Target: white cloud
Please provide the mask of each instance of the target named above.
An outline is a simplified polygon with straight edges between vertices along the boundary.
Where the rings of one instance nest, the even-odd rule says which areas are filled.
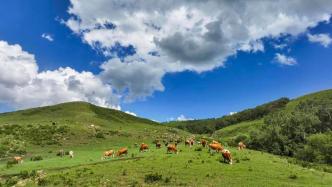
[[[327,47],[331,44],[332,40],[330,36],[328,35],[330,34],[313,34],[313,35],[309,33],[310,34],[307,34],[308,39],[311,43],[312,42],[320,43],[322,46]]]
[[[192,120],[194,119],[186,117],[182,114],[176,118],[176,121],[185,121]]]
[[[71,16],[68,20],[64,20],[65,24],[85,42],[95,49],[103,52],[105,56],[114,57],[101,66],[104,71],[101,75],[104,82],[112,83],[115,89],[121,90],[127,100],[140,99],[150,95],[155,91],[163,91],[164,87],[161,80],[166,73],[188,71],[202,72],[211,70],[217,67],[222,67],[228,57],[234,55],[240,50],[250,52],[264,51],[263,38],[268,37],[276,38],[286,35],[296,36],[304,32],[310,27],[315,27],[320,21],[328,21],[332,12],[332,1],[321,0],[315,1],[308,0],[278,1],[222,1],[218,0],[200,1],[178,0],[161,1],[147,0],[129,0],[125,1],[109,0],[92,1],[88,0],[71,0],[71,7],[67,10]],[[132,57],[126,57],[121,63],[112,49],[118,43],[124,46],[132,45],[137,53]],[[278,56],[288,64],[294,64],[295,60],[291,58],[281,58],[284,56]],[[151,51],[158,53],[157,57],[149,55]]]
[[[40,36],[43,38],[51,42],[55,40],[54,39],[50,34],[44,33]]]
[[[229,115],[233,115],[237,113],[238,112],[230,112]]]
[[[117,95],[112,93],[112,86],[105,84],[97,77],[90,72],[78,72],[70,67],[62,68],[52,71],[46,71],[38,72],[38,66],[33,55],[25,51],[18,45],[12,45],[0,40],[0,102],[5,103],[16,108],[24,108],[48,105],[71,101],[86,101],[101,106],[115,108],[119,108]]]
[[[126,111],[124,112],[133,116],[137,116],[134,112]]]
[[[298,64],[297,63],[296,59],[292,57],[288,57],[282,54],[278,53],[276,53],[275,58],[274,57],[275,62],[280,64],[282,65],[286,65],[290,66]]]

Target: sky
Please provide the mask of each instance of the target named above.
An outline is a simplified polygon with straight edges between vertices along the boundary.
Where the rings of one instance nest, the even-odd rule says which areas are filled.
[[[324,0],[262,1],[228,1],[210,0],[206,1],[172,0],[168,1],[142,0],[128,0],[124,1],[110,0],[73,0],[67,1],[45,0],[26,1],[13,0],[1,2],[0,13],[0,112],[5,112],[72,101],[85,101],[101,106],[121,110],[128,113],[158,121],[180,120],[219,117],[283,97],[295,98],[304,94],[332,88],[332,38],[332,1]]]

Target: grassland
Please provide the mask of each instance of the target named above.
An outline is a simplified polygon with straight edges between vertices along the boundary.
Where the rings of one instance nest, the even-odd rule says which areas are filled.
[[[96,146],[88,145],[74,149],[76,156],[72,159],[66,157],[62,158],[54,156],[54,154],[45,152],[43,154],[45,159],[37,162],[27,161],[20,165],[7,169],[2,165],[0,170],[2,174],[18,174],[23,170],[29,171],[42,169],[46,174],[43,184],[54,186],[152,186],[255,186],[329,186],[332,182],[332,174],[305,168],[288,163],[287,159],[261,152],[249,150],[241,151],[231,148],[234,159],[234,164],[230,165],[220,162],[220,154],[211,155],[206,148],[201,151],[195,151],[195,148],[191,148],[180,145],[180,151],[178,155],[174,154],[166,154],[165,148],[159,149],[151,148],[149,152],[140,153],[137,148],[130,147],[128,157],[109,159],[103,162],[101,159],[101,151],[105,149],[105,144],[102,143]],[[150,183],[145,178],[150,174],[157,174],[162,176],[162,178]],[[31,186],[38,186],[31,180],[21,180],[21,183]]]
[[[207,149],[195,144],[194,148],[185,147],[183,142],[179,144],[179,154],[166,154],[166,148],[156,149],[152,142],[156,139],[165,140],[184,139],[194,134],[145,119],[135,117],[119,111],[99,107],[83,102],[73,102],[47,107],[26,110],[10,113],[0,114],[0,127],[18,125],[27,128],[43,125],[65,126],[69,128],[69,132],[63,135],[57,144],[39,144],[26,137],[19,133],[15,133],[18,137],[27,142],[26,148],[27,152],[24,156],[24,163],[7,167],[8,158],[0,159],[0,186],[126,186],[330,186],[332,182],[332,173],[325,172],[293,164],[292,159],[252,150],[239,151],[235,148],[230,146],[225,147],[231,150],[235,164],[231,165],[221,162],[221,154],[210,154]],[[224,128],[215,132],[210,138],[219,139],[223,142],[230,141],[240,134],[247,135],[252,129],[256,129],[263,123],[262,119],[247,121]],[[106,160],[101,159],[103,152],[110,149],[116,150],[122,147],[126,147],[130,150],[127,156],[119,158],[110,158]],[[74,158],[56,156],[58,149],[73,150],[75,154]],[[136,144],[149,143],[151,149],[147,152],[140,153]],[[44,159],[38,161],[30,161],[31,157],[39,155]],[[36,177],[35,171],[43,171],[43,177]],[[95,136],[98,132],[103,133],[102,137]]]

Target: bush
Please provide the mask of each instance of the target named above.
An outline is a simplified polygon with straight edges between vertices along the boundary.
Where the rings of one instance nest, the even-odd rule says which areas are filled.
[[[201,147],[197,147],[196,149],[195,147],[195,151],[202,151],[202,148]]]
[[[152,183],[162,180],[162,175],[157,173],[153,173],[155,174],[149,174],[145,175],[145,180],[144,178],[145,183]]]
[[[101,132],[97,132],[95,136],[97,138],[99,138],[104,139],[105,137],[105,135]]]
[[[17,184],[18,180],[17,177],[10,177],[12,178],[8,178],[5,183],[7,187],[8,186],[15,186],[13,185]]]
[[[17,161],[13,160],[9,160],[8,162],[7,160],[6,167],[8,168],[13,167],[13,165],[17,164]]]
[[[26,179],[30,177],[28,176],[30,176],[28,171],[26,170],[22,171],[21,171],[19,175],[21,177],[19,178]]]
[[[43,160],[42,156],[39,155],[37,156],[30,157],[32,158],[29,160],[34,161],[38,161]]]
[[[291,179],[297,179],[299,177],[295,174],[292,174],[288,177]]]
[[[300,150],[296,156],[298,158],[306,161],[315,162],[326,164],[332,164],[332,144],[331,146],[332,138],[332,132],[327,132],[329,133],[321,134],[316,134],[311,136],[306,139],[307,141],[306,145],[305,145],[303,150]]]

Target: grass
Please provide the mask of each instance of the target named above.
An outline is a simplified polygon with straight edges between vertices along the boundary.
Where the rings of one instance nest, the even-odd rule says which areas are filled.
[[[129,186],[133,184],[148,186],[162,186],[166,185],[175,186],[329,186],[332,182],[332,174],[304,168],[287,162],[287,159],[264,153],[250,150],[240,151],[230,148],[233,154],[235,164],[231,165],[220,162],[220,154],[211,155],[206,148],[199,152],[194,151],[195,147],[190,148],[179,145],[180,152],[178,155],[174,154],[166,154],[165,148],[159,149],[151,148],[149,152],[140,153],[137,148],[130,148],[128,157],[110,159],[103,161],[100,159],[103,148],[103,144],[95,146],[86,146],[75,149],[75,157],[71,159],[67,157],[62,158],[46,154],[44,160],[36,162],[27,160],[21,165],[15,165],[14,167],[7,169],[2,165],[0,170],[2,174],[18,174],[22,171],[29,171],[43,169],[47,175],[45,179],[48,185],[52,185],[64,186],[69,180],[75,186],[95,186],[102,185]],[[158,180],[146,182],[146,177],[153,175],[162,176]],[[29,185],[34,186],[34,182],[28,182]]]
[[[189,148],[180,143],[179,148],[179,154],[167,154],[164,146],[160,149],[156,149],[152,143],[155,139],[172,139],[179,137],[183,139],[193,135],[184,131],[156,123],[147,119],[139,118],[117,111],[94,106],[83,102],[73,102],[64,104],[20,111],[12,113],[0,114],[0,126],[17,124],[22,126],[35,125],[64,125],[69,128],[69,132],[60,144],[48,145],[39,145],[28,143],[27,148],[27,153],[24,157],[24,163],[8,168],[6,166],[7,159],[0,160],[0,184],[10,186],[18,182],[27,186],[45,185],[50,186],[330,186],[332,182],[332,173],[324,172],[320,170],[308,169],[292,162],[287,158],[252,150],[239,151],[232,147],[227,147],[232,153],[234,160],[234,164],[230,165],[220,162],[221,154],[209,154],[207,148],[200,149],[199,145]],[[240,123],[227,127],[215,132],[212,137],[216,139],[221,139],[223,143],[228,141],[240,134],[248,135],[251,130],[259,127],[264,122],[261,120]],[[129,155],[122,158],[112,158],[105,160],[101,160],[103,152],[110,149],[116,150],[121,147],[128,147]],[[67,156],[61,158],[55,155],[60,148],[66,151],[73,150],[75,156],[72,160]],[[141,153],[135,145],[143,142],[150,144],[150,151]],[[46,176],[37,178],[32,173],[39,170],[43,170]],[[96,130],[90,128],[92,123],[105,138],[99,138],[95,136]],[[43,160],[35,161],[29,160],[35,156],[41,156]]]
[[[211,136],[222,141],[223,142],[229,142],[233,140],[236,136],[240,135],[244,135],[249,136],[250,131],[255,130],[256,130],[263,125],[263,119],[259,120],[257,120],[239,123],[240,124],[233,125],[226,127],[214,132],[215,133]]]

